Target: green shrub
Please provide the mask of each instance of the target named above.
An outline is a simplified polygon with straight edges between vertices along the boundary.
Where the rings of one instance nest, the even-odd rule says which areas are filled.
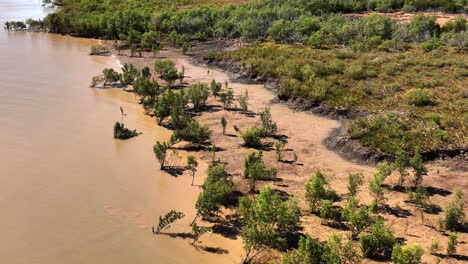
[[[390,257],[393,247],[396,242],[396,239],[388,228],[384,226],[383,221],[378,221],[372,225],[372,226],[369,234],[360,236],[360,241],[361,249],[364,256],[369,258],[373,258]]]
[[[190,88],[187,93],[187,97],[193,105],[194,110],[198,110],[202,107],[205,106],[207,100],[209,96],[209,90],[207,84],[197,83],[193,85]]]
[[[421,107],[433,104],[433,95],[431,91],[427,89],[421,88],[414,88],[407,91],[404,96],[408,104]]]
[[[452,201],[446,206],[444,210],[445,214],[443,219],[444,227],[448,230],[455,230],[460,229],[464,226],[465,222],[464,219],[465,215],[464,210],[464,205],[462,200],[463,194],[462,192],[459,188],[456,192],[454,197]]]
[[[451,233],[449,236],[449,240],[447,246],[447,253],[448,255],[452,255],[456,253],[456,248],[458,244],[457,238],[458,238],[457,234],[455,233]]]
[[[116,122],[114,126],[114,138],[119,139],[128,139],[139,135],[139,133],[135,130],[131,130],[125,127],[123,123]]]
[[[241,135],[243,139],[245,148],[246,147],[252,147],[254,148],[262,146],[261,139],[262,133],[263,135],[263,130],[255,127],[252,128],[248,128],[243,131],[241,131]]]
[[[283,255],[281,259],[281,264],[321,264],[322,262],[323,245],[318,241],[308,237],[301,237],[299,241],[299,245],[298,249],[288,252]]]
[[[400,244],[396,244],[394,248],[393,247],[392,258],[393,263],[398,264],[417,264],[421,263],[421,258],[424,253],[423,249],[422,248],[419,244],[405,245],[401,246]]]
[[[316,212],[319,208],[324,200],[337,200],[337,195],[335,191],[327,188],[327,181],[325,176],[321,172],[317,171],[308,181],[305,186],[305,197],[309,205],[311,212]]]

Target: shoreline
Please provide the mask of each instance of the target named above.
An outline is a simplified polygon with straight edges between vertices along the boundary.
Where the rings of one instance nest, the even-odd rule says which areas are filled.
[[[286,136],[288,140],[287,148],[299,153],[300,166],[276,162],[272,151],[266,151],[264,155],[265,161],[278,169],[281,180],[279,184],[274,184],[274,188],[296,196],[300,201],[301,208],[305,211],[306,206],[303,197],[303,189],[304,183],[312,172],[318,169],[334,177],[331,186],[342,196],[346,191],[344,183],[347,179],[347,175],[352,172],[364,172],[366,182],[370,178],[375,168],[351,162],[335,151],[330,150],[323,142],[341,128],[341,122],[305,112],[295,112],[288,105],[274,100],[274,94],[262,84],[246,84],[233,79],[231,73],[199,64],[193,60],[193,56],[184,56],[177,50],[170,48],[162,50],[156,59],[166,58],[175,61],[177,69],[184,65],[186,72],[187,83],[202,82],[209,82],[212,78],[218,81],[231,80],[230,86],[234,89],[236,96],[248,90],[250,99],[249,106],[254,113],[258,112],[263,106],[271,106],[273,120],[278,123],[279,133]],[[212,143],[224,150],[217,152],[216,157],[224,161],[228,161],[227,170],[234,177],[235,183],[244,192],[247,186],[241,176],[244,155],[254,150],[241,147],[239,138],[232,129],[232,125],[236,124],[242,129],[250,127],[258,122],[253,118],[249,118],[236,111],[221,110],[203,112],[195,118],[198,122],[209,127],[213,132]],[[425,181],[428,186],[436,186],[441,189],[454,190],[463,177],[463,166],[454,170],[446,166],[446,162],[438,160],[429,163],[430,175]],[[317,217],[305,214],[302,218],[306,232],[322,241],[326,239],[326,234],[334,232],[332,228],[321,225]],[[388,194],[389,203],[392,207],[401,206],[412,213],[413,217],[417,216],[414,208],[405,204],[405,194],[392,192]],[[145,53],[142,58],[136,57],[116,56],[123,63],[132,63],[138,67],[145,66],[151,66],[155,59]],[[392,215],[385,216],[389,218],[390,227],[403,237],[404,220]],[[228,137],[222,136],[219,121],[220,115],[226,115],[228,122],[228,134],[233,135]],[[440,234],[431,229],[418,227],[416,219],[410,226],[421,232],[425,232],[428,237],[438,237]],[[194,152],[207,164],[211,157],[209,151]],[[450,196],[437,196],[432,199],[439,204],[443,205],[447,203]],[[219,107],[219,103],[211,97],[207,103],[211,107]],[[364,202],[368,202],[372,199],[367,192],[359,198]],[[427,239],[411,239],[424,245],[429,243]],[[446,182],[442,183],[438,180],[441,174],[445,174]],[[236,241],[238,247],[242,244],[238,237]],[[270,181],[260,185],[273,185]],[[222,214],[224,218],[232,215]],[[309,229],[313,226],[319,227],[316,229]],[[286,155],[292,155],[289,151]],[[392,182],[396,179],[391,177]]]

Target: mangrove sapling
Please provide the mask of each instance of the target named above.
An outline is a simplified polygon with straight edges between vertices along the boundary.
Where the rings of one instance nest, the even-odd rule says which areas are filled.
[[[261,137],[263,133],[263,130],[259,128],[254,127],[252,128],[248,128],[240,132],[244,142],[244,146],[247,147],[257,148],[262,146]]]
[[[445,214],[444,215],[443,224],[445,228],[445,229],[453,231],[456,230],[461,229],[465,224],[464,218],[465,218],[464,208],[464,204],[462,200],[463,194],[461,190],[457,189],[453,199],[444,209]]]
[[[167,152],[170,147],[166,142],[159,143],[161,142],[157,141],[155,145],[153,147],[153,151],[157,160],[159,161],[160,165],[160,169],[163,170],[165,169],[165,163],[167,155]]]
[[[102,73],[103,73],[104,81],[104,86],[111,85],[113,85],[120,80],[120,74],[115,71],[115,70],[111,68],[107,68],[105,69],[104,69]]]
[[[218,97],[222,87],[222,84],[217,82],[213,79],[211,82],[210,87],[211,92],[214,97]]]
[[[91,48],[91,50],[89,55],[108,55],[110,52],[108,48],[102,45],[96,44],[98,45],[93,45]]]
[[[224,109],[228,109],[233,104],[234,100],[234,93],[232,89],[229,89],[225,92],[219,93],[219,96],[222,103],[223,103]]]
[[[420,244],[403,245],[403,246],[399,244],[396,244],[393,249],[392,254],[392,259],[393,263],[398,264],[416,264],[421,263],[421,258],[424,253],[424,251],[421,246]]]
[[[277,170],[274,168],[268,168],[265,163],[261,160],[258,160],[254,162],[249,164],[247,168],[244,169],[247,170],[248,174],[249,182],[249,191],[252,192],[254,191],[256,187],[256,183],[260,180],[275,180],[275,178],[277,174]]]
[[[361,263],[361,257],[355,248],[350,240],[344,242],[341,234],[337,233],[332,233],[326,242],[323,248],[323,252],[321,257],[322,261],[321,263],[339,264],[342,263]]]
[[[384,204],[386,200],[385,195],[386,190],[385,189],[382,185],[384,181],[391,173],[391,168],[388,163],[384,162],[377,165],[378,169],[376,173],[374,174],[374,178],[370,180],[369,181],[369,188],[371,196],[374,198],[373,206],[376,211],[378,211],[383,204]]]
[[[246,91],[244,95],[240,95],[238,96],[238,100],[241,110],[241,111],[243,114],[247,114],[248,110],[248,102],[249,98],[248,96],[248,92]]]
[[[265,108],[264,110],[260,112],[260,117],[262,124],[262,128],[263,136],[271,136],[277,133],[277,126],[275,122],[273,122],[270,111],[270,108]]]
[[[418,187],[422,182],[423,178],[423,176],[427,175],[427,169],[425,165],[422,157],[418,150],[416,151],[414,156],[410,159],[410,165],[413,170],[414,176],[413,185],[414,187]]]
[[[348,187],[347,185],[348,192],[348,198],[355,197],[356,197],[357,194],[361,185],[364,183],[364,177],[362,173],[353,173],[348,175]]]
[[[326,188],[328,184],[326,177],[318,170],[308,181],[305,185],[305,196],[306,200],[309,204],[310,212],[317,213],[321,205],[324,200],[336,200],[337,196],[336,192],[332,189]]]
[[[189,100],[193,105],[193,109],[197,111],[201,109],[206,103],[207,98],[208,100],[209,94],[209,90],[207,85],[202,83],[196,83],[191,86],[187,93],[187,97]]]
[[[192,173],[192,181],[191,185],[193,186],[195,174],[197,170],[198,165],[198,161],[196,159],[193,155],[189,155],[187,158],[187,167]]]
[[[340,221],[341,213],[339,208],[334,206],[333,201],[327,200],[325,200],[322,204],[320,210],[320,218],[322,219],[322,223],[326,225],[329,225],[334,222],[338,222]]]
[[[398,181],[397,186],[401,187],[404,183],[406,178],[408,175],[407,168],[409,167],[410,163],[409,159],[405,151],[401,149],[395,154],[395,160],[392,164],[394,169],[398,171],[399,177]]]
[[[114,138],[119,139],[123,139],[123,140],[132,138],[133,137],[137,136],[141,133],[139,133],[135,130],[131,130],[127,128],[125,128],[124,124],[119,122],[116,122],[114,126]]]
[[[454,255],[456,252],[456,248],[458,244],[457,237],[458,239],[458,237],[457,233],[451,232],[453,233],[450,233],[448,242],[447,247],[447,255]]]
[[[185,217],[185,214],[184,213],[173,210],[171,210],[171,211],[165,214],[164,217],[160,216],[159,217],[158,227],[156,228],[152,227],[152,232],[155,234],[159,234],[162,230],[170,228],[170,225],[176,221]]]
[[[342,212],[342,216],[345,221],[345,225],[348,227],[351,232],[351,239],[355,240],[360,234],[373,224],[375,219],[369,209],[365,206],[360,206],[358,199],[353,196],[350,196],[347,203],[344,208]]]
[[[183,84],[185,76],[185,68],[186,67],[182,66],[181,71],[179,73],[179,78],[178,78],[181,85]]]
[[[200,125],[197,121],[193,120],[188,123],[188,125],[183,129],[179,129],[174,132],[174,136],[177,141],[183,141],[181,140],[187,141],[191,143],[199,145],[209,140],[211,136],[211,132],[208,127]]]
[[[225,135],[226,133],[227,121],[225,117],[223,115],[221,118],[222,132],[223,130],[222,134]]]
[[[393,247],[397,240],[389,228],[384,225],[383,220],[378,220],[371,226],[369,234],[360,236],[360,243],[362,252],[364,257],[376,259],[375,258],[389,257],[392,251]]]
[[[274,148],[277,161],[281,161],[282,159],[281,155],[283,150],[284,150],[285,145],[283,141],[279,140],[278,140],[274,142]]]
[[[121,82],[124,87],[125,87],[128,85],[132,85],[136,79],[140,75],[140,71],[132,64],[125,63],[122,68]]]

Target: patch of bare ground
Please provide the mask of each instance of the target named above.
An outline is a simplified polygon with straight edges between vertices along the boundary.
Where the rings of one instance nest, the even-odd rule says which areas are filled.
[[[257,188],[267,185],[294,196],[299,200],[303,215],[301,219],[306,234],[323,241],[333,232],[341,232],[348,235],[348,231],[323,225],[320,217],[309,214],[304,198],[304,185],[314,171],[319,170],[331,177],[330,184],[343,199],[338,205],[343,206],[346,196],[347,177],[350,173],[361,172],[365,175],[366,181],[370,179],[375,171],[374,167],[354,163],[327,148],[324,142],[331,133],[342,125],[339,121],[307,113],[293,111],[285,105],[271,102],[276,97],[262,85],[236,83],[231,79],[229,73],[213,69],[194,63],[190,56],[185,56],[175,49],[165,49],[156,57],[172,59],[178,68],[185,68],[185,87],[197,82],[209,83],[214,79],[223,84],[226,80],[237,96],[248,92],[249,100],[249,114],[243,114],[234,107],[225,110],[216,98],[210,97],[207,103],[208,107],[196,118],[200,123],[209,127],[212,132],[212,143],[217,146],[216,158],[227,163],[227,168],[241,192],[247,192],[248,184],[243,177],[244,159],[247,154],[257,150],[242,147],[242,137],[233,130],[233,124],[243,129],[261,124],[257,113],[266,107],[271,107],[272,118],[278,125],[278,135],[282,136],[287,142],[281,163],[277,161],[271,146],[275,139],[270,138],[264,139],[264,159],[267,164],[278,169],[278,182],[261,182]],[[438,240],[441,247],[439,251],[442,255],[441,263],[460,263],[468,258],[468,233],[459,233],[458,259],[442,256],[445,252],[448,239],[447,234],[438,229],[438,220],[444,213],[431,214],[422,212],[414,206],[406,202],[408,196],[402,191],[388,191],[386,195],[388,207],[383,215],[387,220],[386,224],[391,228],[396,236],[404,239],[406,243],[420,243],[426,251],[423,257],[424,263],[436,263],[436,257],[429,255],[429,246],[432,240]],[[443,207],[453,198],[452,193],[459,187],[465,192],[465,203],[468,195],[468,171],[465,159],[444,161],[439,160],[428,163],[429,172],[422,184],[429,188],[431,202]],[[235,209],[223,210],[222,218],[215,222],[218,232],[202,237],[199,246],[215,248],[228,248],[228,252],[223,251],[229,259],[238,259],[241,254],[241,239],[236,237]],[[122,63],[132,63],[139,67],[153,67],[154,59],[151,54],[143,54],[143,58],[130,58],[126,56],[117,56]],[[196,153],[205,163],[204,168],[212,159],[212,155],[207,149]],[[358,197],[365,203],[370,203],[371,199],[366,183]],[[220,120],[224,116],[228,122],[226,135],[223,135]],[[205,170],[198,170],[196,182],[200,184],[203,179]],[[398,176],[392,175],[385,183],[389,185],[395,184]],[[277,259],[280,255],[276,252],[263,257],[266,259]],[[297,153],[298,161],[293,163],[293,153]],[[374,263],[369,260],[364,260],[364,263]]]
[[[377,14],[382,15],[401,22],[409,22],[413,16],[419,14],[435,16],[436,18],[436,22],[441,26],[445,26],[446,23],[455,19],[458,17],[462,17],[466,18],[466,14],[451,14],[440,12],[416,12],[418,13],[404,12],[385,13],[377,12],[365,12],[363,13],[352,13],[344,14],[344,16],[356,18],[366,17],[372,14]]]

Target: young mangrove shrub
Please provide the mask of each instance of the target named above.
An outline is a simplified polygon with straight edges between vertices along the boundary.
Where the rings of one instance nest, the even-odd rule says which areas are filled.
[[[102,45],[96,44],[98,45],[93,45],[91,48],[91,50],[89,55],[106,55],[110,53],[109,49],[106,47]]]
[[[208,174],[205,183],[212,183],[220,181],[227,181],[229,177],[229,175],[227,171],[226,172],[226,167],[224,163],[217,161],[210,163],[208,167]]]
[[[189,100],[193,105],[193,109],[195,110],[199,110],[205,105],[209,95],[209,90],[207,84],[197,83],[193,85],[192,85],[190,89],[189,90],[188,89],[187,96]]]
[[[224,136],[226,133],[227,121],[225,117],[223,115],[221,118],[222,131],[224,132],[222,132]]]
[[[457,233],[451,232],[453,233],[450,233],[448,242],[447,247],[447,255],[454,255],[456,252],[458,243],[457,239],[458,237]]]
[[[214,214],[219,210],[220,206],[227,203],[228,196],[232,194],[233,188],[233,182],[226,180],[220,180],[222,181],[205,182],[203,186],[203,191],[199,195],[197,199],[195,207],[198,214],[205,218],[206,218]]]
[[[174,83],[179,77],[178,71],[177,70],[175,66],[175,63],[170,60],[165,59],[163,60],[156,60],[154,66],[155,72],[158,73],[160,78],[167,82],[169,86],[172,86]]]
[[[329,224],[333,222],[340,222],[341,220],[341,211],[339,207],[335,207],[332,200],[324,200],[322,203],[320,210],[320,217],[323,221],[325,224]]]
[[[359,263],[361,259],[360,255],[355,249],[351,241],[344,242],[341,234],[332,233],[330,236],[324,246],[323,251],[322,259],[322,263],[338,264],[347,263]]]
[[[262,124],[262,128],[263,136],[271,136],[277,133],[277,126],[275,122],[274,123],[271,117],[270,108],[265,108],[264,110],[260,112],[260,117]]]
[[[367,206],[360,206],[359,201],[355,198],[351,197],[348,201],[344,208],[342,212],[342,217],[345,221],[345,225],[348,227],[351,232],[351,239],[355,240],[360,234],[368,228],[374,223],[375,219],[370,210]]]
[[[360,244],[363,255],[368,258],[375,258],[390,257],[393,247],[396,242],[396,239],[391,232],[390,229],[384,226],[383,220],[376,221],[371,227],[369,234],[360,236]]]
[[[414,187],[418,187],[422,182],[423,178],[423,176],[427,175],[427,169],[424,162],[422,157],[418,150],[415,154],[410,160],[410,165],[413,171],[414,175],[413,185]]]
[[[249,263],[256,254],[263,249],[270,247],[280,249],[284,249],[286,245],[286,235],[297,232],[300,222],[300,211],[298,206],[296,200],[292,199],[283,200],[280,195],[269,187],[264,187],[256,198],[251,198],[247,196],[242,197],[239,201],[239,214],[241,215],[243,225],[241,231],[241,236],[243,240],[246,255],[243,263]]]
[[[310,211],[314,213],[318,212],[318,210],[322,204],[323,200],[336,200],[337,196],[336,191],[332,190],[327,187],[328,183],[326,177],[318,170],[308,181],[305,185],[305,197],[309,205]]]
[[[281,260],[281,264],[322,264],[323,245],[316,240],[308,237],[300,237],[298,249],[293,250],[286,253],[282,256]]]
[[[347,187],[348,191],[348,197],[356,197],[360,187],[364,182],[364,177],[362,173],[353,173],[348,175],[348,185]]]
[[[121,78],[122,86],[123,84],[126,88],[127,85],[132,85],[136,79],[140,75],[140,71],[132,64],[125,63],[122,68],[122,73]]]
[[[222,84],[218,82],[217,82],[213,79],[210,84],[210,87],[211,93],[214,97],[218,97],[220,92],[221,92]]]
[[[173,210],[171,210],[171,211],[165,214],[164,217],[160,216],[159,217],[158,227],[156,228],[153,227],[152,230],[154,234],[158,234],[163,230],[171,227],[169,226],[176,221],[185,217],[185,214],[184,213]]]
[[[241,110],[241,111],[243,114],[247,114],[248,110],[248,102],[249,98],[248,96],[248,92],[246,91],[244,95],[240,95],[238,96],[238,100]]]
[[[278,140],[274,142],[274,148],[277,161],[281,161],[282,159],[282,151],[283,151],[285,146],[284,141],[280,140]]]
[[[209,140],[211,135],[211,132],[208,127],[200,125],[197,121],[193,120],[189,122],[186,128],[180,130],[176,130],[174,133],[174,139],[177,141],[187,141],[191,143],[200,145],[201,144]]]
[[[421,263],[421,258],[424,253],[424,251],[421,246],[422,245],[417,244],[405,245],[396,244],[393,249],[392,255],[392,259],[393,263],[398,264],[417,264]]]
[[[162,142],[157,141],[153,147],[153,151],[157,160],[158,160],[160,164],[160,168],[162,171],[165,167],[165,163],[167,155],[167,152],[170,147],[166,142]]]
[[[443,221],[444,227],[448,230],[452,231],[461,229],[464,227],[465,223],[464,219],[465,217],[464,209],[464,205],[462,200],[463,194],[461,190],[458,188],[451,202],[445,207],[444,211],[445,213]]]
[[[397,186],[402,187],[408,175],[407,168],[409,167],[410,163],[409,159],[405,151],[401,149],[395,154],[395,160],[392,165],[394,169],[398,172],[399,176]]]
[[[140,96],[142,102],[147,98],[155,98],[159,93],[161,89],[160,88],[159,84],[155,81],[150,80],[149,77],[145,77],[141,76],[136,78],[136,80],[132,82],[133,84],[133,90],[136,94]]]
[[[439,241],[437,240],[432,240],[430,245],[429,248],[429,253],[432,255],[436,255],[439,250]]]
[[[374,178],[369,181],[369,188],[371,195],[374,199],[373,203],[375,208],[373,209],[379,210],[380,207],[384,204],[386,200],[385,195],[386,191],[384,187],[382,185],[386,178],[390,175],[392,170],[388,163],[384,162],[377,165],[378,169],[376,173],[374,174]]]
[[[131,130],[127,128],[125,128],[124,124],[119,122],[116,122],[114,126],[114,138],[119,139],[128,139],[139,135],[139,133],[135,130]]]
[[[224,109],[226,109],[230,108],[234,101],[234,93],[232,89],[229,89],[224,92],[220,93],[219,92],[219,96],[222,103],[223,103]]]
[[[429,203],[429,195],[426,188],[420,186],[416,188],[417,189],[413,192],[409,190],[408,192],[409,200],[409,201],[420,207],[426,207]]]
[[[103,73],[104,81],[104,86],[111,85],[112,85],[119,81],[120,79],[120,74],[115,71],[114,69],[110,68],[105,68],[102,73]]]
[[[187,167],[192,173],[192,181],[191,185],[193,186],[195,174],[197,170],[198,165],[198,161],[196,159],[193,155],[189,155],[187,158]]]
[[[275,180],[275,178],[277,174],[277,170],[274,168],[268,168],[263,161],[257,161],[251,164],[250,164],[248,168],[245,169],[248,171],[249,179],[249,191],[252,192],[255,190],[256,184],[258,181],[263,180]]]
[[[262,146],[261,137],[263,133],[263,130],[259,128],[253,127],[252,128],[248,128],[243,131],[240,131],[242,137],[244,142],[244,146],[247,147],[257,148]]]

